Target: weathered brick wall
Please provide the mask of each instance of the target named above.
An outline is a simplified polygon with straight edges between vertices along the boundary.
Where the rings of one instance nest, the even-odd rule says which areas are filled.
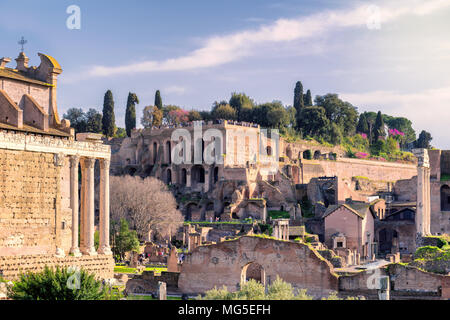
[[[0,256],[0,272],[2,273],[2,277],[8,280],[16,280],[21,273],[42,271],[46,266],[51,267],[78,267],[95,274],[98,278],[107,279],[113,278],[114,260],[112,256],[108,255],[86,256],[84,255],[80,257],[67,256],[64,258],[58,258],[53,255],[20,255],[16,256]]]
[[[450,276],[446,276],[423,271],[413,267],[404,266],[399,264],[394,264],[389,266],[389,272],[393,288],[390,288],[396,291],[430,292],[434,293],[438,293],[442,289],[442,285]]]
[[[333,268],[329,262],[324,259],[317,253],[306,245],[298,243],[253,237],[241,237],[236,240],[222,242],[218,244],[198,247],[188,255],[183,263],[178,284],[181,292],[188,293],[202,293],[213,288],[225,286],[232,291],[236,290],[241,281],[242,272],[246,266],[254,261],[263,267],[267,284],[273,283],[277,276],[290,283],[296,288],[306,288],[310,294],[318,296],[326,296],[331,291],[338,291],[338,278],[333,272]]]
[[[179,272],[161,272],[161,275],[155,275],[153,271],[145,271],[140,275],[133,276],[133,278],[127,281],[126,286],[126,292],[130,294],[133,293],[155,293],[158,287],[158,282],[165,282],[167,286],[167,291],[171,293],[179,293],[178,286]]]
[[[303,183],[309,183],[311,178],[325,176],[337,176],[341,179],[350,178],[357,176],[363,176],[375,181],[389,181],[394,182],[403,179],[409,179],[417,175],[417,169],[415,165],[392,163],[380,161],[363,160],[355,159],[342,158],[336,161],[324,160],[302,160],[303,164]]]
[[[59,166],[55,164],[54,154],[0,149],[0,255],[33,254],[55,253],[57,243],[63,243],[62,248],[70,249],[70,231],[71,221],[69,205],[69,197],[70,187],[68,177],[69,163]],[[63,230],[63,221],[65,225]]]

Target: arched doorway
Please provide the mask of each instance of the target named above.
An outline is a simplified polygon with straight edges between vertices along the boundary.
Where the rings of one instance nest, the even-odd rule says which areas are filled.
[[[220,168],[216,167],[214,169],[214,175],[213,173],[214,179],[214,183],[218,183],[217,182],[219,178],[219,169]]]
[[[172,174],[171,169],[167,169],[166,172],[166,182],[167,184],[171,184],[172,182]]]
[[[267,146],[266,149],[267,156],[272,156],[272,147],[271,146]]]
[[[152,150],[153,156],[153,164],[156,164],[157,160],[157,144],[155,141],[153,144],[153,152]]]
[[[204,183],[205,183],[205,169],[200,165],[194,165],[191,170],[191,177],[193,184]]]
[[[266,277],[264,268],[258,263],[256,262],[251,262],[246,265],[242,268],[241,275],[241,283],[243,284],[248,281],[252,279],[258,282],[259,282],[265,286],[266,282]]]
[[[186,206],[186,211],[185,220],[187,221],[191,221],[192,217],[192,213],[196,210],[197,206],[195,203],[191,203]]]
[[[320,159],[321,154],[322,153],[318,150],[314,152],[314,159]]]
[[[440,190],[441,204],[441,211],[450,211],[450,187],[447,185],[443,185]]]
[[[182,185],[186,185],[187,183],[187,171],[184,167],[181,171],[181,183]]]
[[[171,164],[171,141],[167,141],[166,144],[166,160],[168,164]]]

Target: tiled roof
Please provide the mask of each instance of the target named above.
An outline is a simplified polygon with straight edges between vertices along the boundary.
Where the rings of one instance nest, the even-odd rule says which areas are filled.
[[[0,68],[0,78],[6,78],[33,83],[45,86],[54,86],[45,82],[28,77],[21,72],[15,69],[7,68]]]
[[[350,204],[346,203],[347,204],[334,205],[330,205],[327,209],[323,215],[323,219],[324,218],[329,215],[342,206],[346,208],[363,219],[364,219],[368,212],[370,212],[370,205],[366,203],[354,203]]]
[[[67,133],[50,127],[48,131],[45,131],[25,124],[24,123],[22,128],[18,128],[12,125],[3,123],[0,122],[0,129],[12,130],[17,131],[38,134],[56,136],[65,137],[69,137],[71,136]]]

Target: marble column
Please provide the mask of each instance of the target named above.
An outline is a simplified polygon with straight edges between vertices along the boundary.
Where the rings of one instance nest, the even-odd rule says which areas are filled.
[[[428,153],[428,149],[413,149],[413,153],[418,159],[418,164],[417,171],[418,169],[417,183],[417,197],[416,216],[415,220],[416,224],[416,232],[418,236],[424,236],[430,234],[430,213],[431,209],[430,200],[430,169]]]
[[[85,239],[84,244],[84,248],[82,248],[83,253],[87,255],[96,255],[97,253],[95,250],[94,240],[94,236],[95,210],[95,202],[94,197],[95,193],[94,184],[94,171],[95,159],[91,158],[85,158],[81,160],[82,164],[83,172],[83,180],[85,184],[84,191],[84,204],[83,202],[85,218],[83,220],[84,224],[84,235]]]
[[[81,255],[78,242],[79,234],[79,194],[78,190],[79,182],[78,176],[79,156],[70,156],[70,200],[72,212],[72,243],[70,253],[77,257]]]
[[[110,160],[102,159],[100,162],[100,210],[99,233],[99,248],[98,253],[111,255],[112,253],[110,246],[110,238],[109,240],[110,232],[109,228],[110,226],[110,209],[109,176]]]

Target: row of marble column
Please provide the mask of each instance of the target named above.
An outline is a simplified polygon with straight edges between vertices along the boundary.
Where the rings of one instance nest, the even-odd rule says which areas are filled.
[[[70,194],[72,214],[72,245],[70,251],[74,256],[78,256],[83,255],[112,254],[109,242],[109,231],[110,217],[109,180],[109,174],[110,160],[104,159],[99,159],[100,165],[100,198],[99,241],[98,253],[95,249],[94,241],[95,207],[95,182],[94,169],[96,159],[76,156],[70,156]],[[79,164],[81,167],[81,190],[79,196]],[[80,235],[80,241],[77,240]]]

